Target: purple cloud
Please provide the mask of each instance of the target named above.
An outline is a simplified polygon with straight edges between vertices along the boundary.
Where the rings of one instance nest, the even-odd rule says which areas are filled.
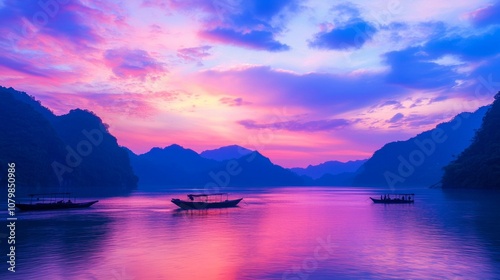
[[[272,106],[293,106],[306,107],[317,111],[341,113],[371,105],[376,102],[398,96],[404,95],[408,92],[406,88],[386,83],[384,79],[385,73],[378,73],[342,74],[319,73],[297,74],[272,69],[268,67],[261,66],[235,70],[219,71],[212,70],[199,73],[199,82],[209,89],[231,95],[237,95],[243,97],[254,97],[259,94],[260,104]],[[222,80],[227,82],[221,84]]]
[[[377,30],[372,24],[359,19],[348,23],[342,26],[336,27],[328,31],[323,31],[315,34],[313,39],[309,43],[310,47],[321,49],[340,50],[359,49],[367,42],[372,39]]]
[[[345,3],[334,6],[331,10],[335,13],[333,17],[333,23],[331,23],[324,25],[321,32],[315,34],[313,39],[309,41],[309,46],[313,48],[333,50],[342,50],[359,49],[367,42],[372,39],[377,30],[374,25],[366,21],[361,18],[359,9],[354,5],[350,3]]]
[[[392,100],[388,100],[390,101],[387,101],[378,106],[379,107],[392,106],[396,109],[404,108],[404,106],[398,101]]]
[[[38,69],[31,64],[27,61],[23,61],[17,58],[16,59],[12,59],[8,57],[4,56],[0,56],[0,66],[2,66],[11,69],[15,71],[33,76],[44,77],[44,78],[48,77],[46,71],[39,69]]]
[[[274,52],[281,51],[285,51],[291,48],[287,45],[283,44],[274,39],[273,33],[268,31],[258,31],[242,32],[231,29],[217,28],[218,29],[203,31],[199,34],[204,38],[219,42],[248,48],[258,50],[265,50]]]
[[[201,11],[205,16],[201,18],[205,26],[199,33],[200,36],[211,41],[257,50],[278,51],[286,51],[290,47],[276,40],[276,36],[283,31],[285,22],[287,21],[288,15],[298,10],[300,6],[299,3],[303,0],[262,0],[246,1],[224,0],[207,1],[203,0],[170,0],[166,2],[157,0],[145,0],[142,5],[149,6],[157,6],[170,11],[175,10],[191,13],[195,10]]]
[[[327,119],[325,120],[321,120],[302,122],[296,120],[263,124],[259,124],[252,120],[242,120],[237,123],[241,125],[248,129],[265,129],[284,130],[298,132],[306,132],[329,131],[343,128],[352,123],[345,119]]]
[[[108,11],[104,12],[87,6],[78,1],[46,1],[28,0],[24,1],[8,0],[4,0],[0,9],[0,31],[8,36],[12,40],[22,38],[30,39],[38,33],[48,35],[54,38],[65,40],[77,46],[83,44],[96,43],[102,39],[93,28],[93,24],[102,25],[108,16],[111,16],[112,12]]]
[[[383,55],[385,62],[391,68],[385,77],[387,82],[418,89],[436,89],[445,88],[452,89],[456,84],[456,80],[471,80],[471,75],[458,70],[461,65],[446,65],[440,64],[436,61],[441,58],[448,55],[456,57],[465,63],[472,62],[479,65],[479,69],[483,69],[482,73],[490,73],[497,72],[500,66],[495,58],[500,53],[500,49],[497,47],[500,39],[500,27],[494,27],[478,34],[467,36],[458,35],[440,27],[438,32],[429,37],[427,43],[420,46],[412,47],[396,51],[389,52]]]
[[[469,13],[469,17],[472,23],[477,27],[483,27],[491,25],[496,25],[500,24],[500,1],[498,1],[494,3],[483,8],[477,10],[471,13]]]
[[[167,72],[162,63],[159,62],[148,54],[146,51],[138,49],[132,50],[124,48],[112,49],[105,51],[104,56],[105,62],[108,67],[110,67],[115,75],[120,78],[138,78],[143,80],[148,76],[155,75],[155,74],[159,75]]]
[[[232,98],[226,97],[219,99],[219,101],[222,105],[223,104],[230,106],[241,106],[250,104],[252,103],[242,100],[244,99],[240,97],[238,98]]]
[[[404,117],[405,116],[401,113],[398,113],[394,115],[391,119],[387,120],[387,123],[396,123],[403,119]]]
[[[435,57],[439,57],[448,54],[457,56],[464,60],[473,61],[497,55],[500,51],[497,44],[500,44],[500,26],[499,26],[477,35],[466,36],[452,35],[440,34],[432,38],[423,46],[422,50]]]
[[[387,82],[413,88],[421,89],[451,87],[455,84],[455,80],[461,76],[454,71],[455,66],[444,66],[431,61],[438,57],[431,57],[419,48],[412,47],[404,50],[390,52],[385,54],[385,62],[390,66],[390,70],[385,78]]]
[[[177,50],[177,56],[185,61],[195,62],[201,65],[201,62],[203,58],[210,56],[210,54],[208,51],[213,47],[209,46],[199,46],[201,47],[184,48]]]

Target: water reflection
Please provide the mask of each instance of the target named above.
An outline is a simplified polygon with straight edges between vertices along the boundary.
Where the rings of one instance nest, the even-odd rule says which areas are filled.
[[[418,193],[414,205],[375,205],[367,198],[375,192],[367,189],[310,189],[275,189],[271,192],[245,194],[246,205],[230,209],[176,210],[176,206],[169,203],[170,195],[140,195],[124,198],[112,198],[103,200],[87,212],[60,212],[25,214],[19,228],[19,277],[42,279],[307,279],[356,278],[468,278],[496,278],[500,277],[498,253],[500,228],[495,224],[498,219],[498,206],[492,202],[484,204],[446,194],[436,189]]]

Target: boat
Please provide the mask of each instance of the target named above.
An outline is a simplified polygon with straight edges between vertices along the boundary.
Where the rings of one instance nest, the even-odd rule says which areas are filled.
[[[223,208],[236,207],[243,198],[231,200],[228,199],[228,193],[215,193],[211,194],[188,194],[187,196],[190,200],[183,200],[174,198],[170,201],[182,209],[187,210],[202,209],[219,208]],[[223,199],[225,195],[225,200]]]
[[[28,211],[51,210],[67,209],[80,208],[85,208],[89,207],[98,202],[98,200],[84,202],[80,202],[70,201],[71,193],[43,193],[39,194],[29,194],[30,198],[30,203],[16,203],[15,206],[19,209],[23,211]],[[34,201],[35,197],[37,199]]]
[[[370,197],[370,198],[374,203],[381,204],[410,204],[414,203],[414,194],[388,194],[381,196],[381,198],[379,199],[374,198]]]

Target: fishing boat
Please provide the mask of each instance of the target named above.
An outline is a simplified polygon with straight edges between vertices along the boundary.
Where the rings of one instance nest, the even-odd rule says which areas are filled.
[[[190,200],[183,200],[174,198],[170,201],[182,209],[188,210],[199,209],[222,208],[236,207],[243,198],[232,200],[228,200],[228,193],[214,193],[212,194],[188,194],[187,196]]]
[[[381,204],[409,204],[414,203],[414,194],[387,194],[385,195],[381,195],[380,199],[378,199],[370,197],[370,198],[374,203]]]
[[[77,203],[74,199],[73,202],[70,198],[72,193],[43,193],[41,194],[29,194],[30,198],[30,203],[16,203],[15,206],[23,211],[28,211],[51,210],[67,209],[80,208],[86,208],[98,202],[98,200],[83,202],[79,202]]]

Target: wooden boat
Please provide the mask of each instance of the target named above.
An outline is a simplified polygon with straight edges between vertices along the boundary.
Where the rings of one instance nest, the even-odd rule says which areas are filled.
[[[232,200],[228,200],[228,193],[216,193],[212,194],[191,194],[187,195],[189,199],[188,201],[174,198],[170,201],[179,207],[186,210],[202,209],[219,208],[223,208],[236,207],[243,198]],[[224,201],[224,195],[226,199]]]
[[[409,204],[414,203],[414,194],[387,194],[378,199],[374,198],[370,197],[370,198],[374,203],[381,204]]]
[[[51,210],[67,209],[80,208],[86,208],[98,202],[98,200],[91,201],[85,202],[79,202],[79,203],[71,201],[69,198],[72,195],[69,193],[46,193],[44,194],[30,194],[31,199],[29,204],[27,203],[15,203],[16,207],[23,211],[28,211]],[[33,198],[36,198],[35,203],[33,203]]]

